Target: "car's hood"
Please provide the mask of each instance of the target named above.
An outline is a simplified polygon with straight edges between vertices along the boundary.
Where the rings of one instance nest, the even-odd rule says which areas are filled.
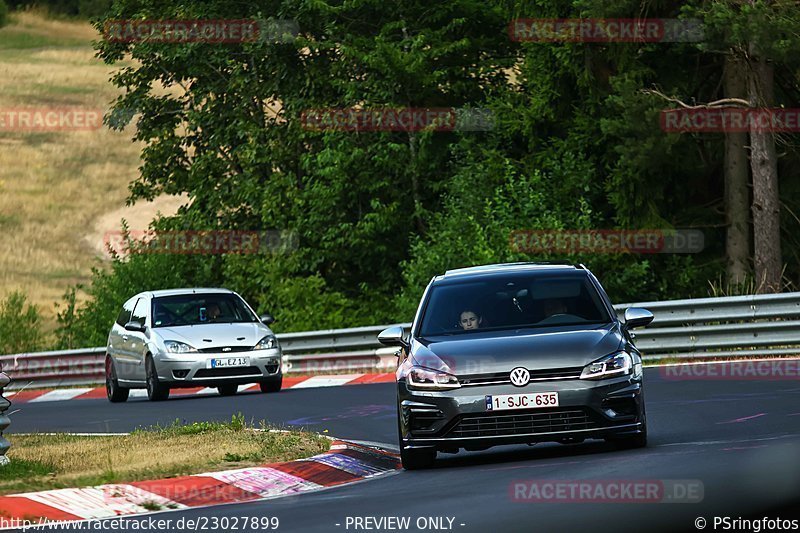
[[[260,323],[217,323],[187,326],[176,326],[160,328],[155,328],[151,330],[160,337],[162,341],[171,340],[182,342],[199,349],[222,347],[253,347],[265,336],[271,334],[270,329]]]
[[[428,368],[439,369],[458,375],[468,375],[507,372],[519,366],[534,370],[540,370],[584,366],[619,349],[623,340],[618,323],[591,328],[576,326],[556,329],[492,332],[415,340],[412,347],[414,363]]]

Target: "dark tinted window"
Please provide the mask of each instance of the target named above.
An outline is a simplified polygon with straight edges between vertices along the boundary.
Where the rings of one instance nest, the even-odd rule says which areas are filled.
[[[205,293],[162,297],[154,298],[152,306],[153,318],[153,327],[162,327],[203,324],[210,323],[226,323],[259,322],[257,318],[237,295],[228,293]]]
[[[117,324],[123,327],[130,321],[132,314],[133,306],[137,300],[131,300],[125,303],[116,320]]]
[[[529,273],[500,274],[463,280],[448,280],[432,287],[422,320],[420,336],[469,333],[475,328],[479,330],[496,330],[606,323],[611,321],[601,296],[583,272],[568,273],[556,275],[538,272]]]
[[[146,325],[146,298],[140,298],[135,306],[132,314],[131,321],[139,323],[141,325]]]

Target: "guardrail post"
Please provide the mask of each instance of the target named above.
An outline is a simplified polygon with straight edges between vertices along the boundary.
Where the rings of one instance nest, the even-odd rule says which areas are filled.
[[[8,464],[9,460],[6,456],[6,454],[11,445],[3,436],[3,432],[10,424],[10,419],[6,414],[7,409],[11,406],[10,401],[3,397],[3,390],[11,381],[9,377],[0,370],[0,466],[4,466]]]

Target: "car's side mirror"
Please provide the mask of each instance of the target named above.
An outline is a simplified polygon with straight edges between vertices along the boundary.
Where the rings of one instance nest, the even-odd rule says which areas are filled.
[[[625,310],[624,316],[625,322],[625,328],[629,330],[640,327],[648,326],[654,320],[654,316],[648,309],[632,307]]]
[[[275,322],[275,319],[271,314],[267,313],[263,313],[259,318],[264,325],[269,325]]]
[[[132,332],[144,332],[147,328],[143,325],[136,321],[130,321],[124,325],[124,330]]]
[[[380,333],[377,338],[380,343],[387,346],[399,346],[403,348],[408,348],[408,343],[405,339],[403,327],[397,326],[393,326],[388,328],[387,328]]]

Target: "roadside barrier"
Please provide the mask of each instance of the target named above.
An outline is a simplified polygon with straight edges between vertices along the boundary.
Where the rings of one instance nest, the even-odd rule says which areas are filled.
[[[767,357],[800,354],[800,291],[792,293],[631,303],[614,306],[621,317],[627,307],[644,307],[653,312],[655,319],[649,327],[635,331],[636,345],[643,352],[645,361],[668,359],[713,359],[737,357]],[[283,353],[283,369],[285,373],[357,373],[374,370],[391,373],[396,367],[395,348],[382,347],[377,341],[377,334],[390,325],[399,325],[409,330],[411,323],[277,334]],[[13,388],[102,384],[104,380],[105,347],[0,356],[0,363],[14,379]]]

